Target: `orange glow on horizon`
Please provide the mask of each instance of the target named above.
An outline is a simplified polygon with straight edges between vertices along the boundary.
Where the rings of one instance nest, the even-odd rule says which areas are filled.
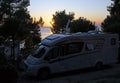
[[[44,25],[42,26],[52,27],[50,23],[50,22],[52,18],[46,18],[42,17],[44,22]],[[41,16],[37,16],[32,18],[35,18],[36,21],[38,21],[40,17]]]
[[[94,22],[96,26],[102,25],[100,24],[103,22],[106,17],[105,15],[96,15],[98,14],[94,15],[89,15],[85,14],[87,15],[83,15],[79,16],[78,13],[75,17],[75,19],[78,19],[79,17],[83,17],[92,22],[93,24]]]
[[[92,21],[92,23],[96,22],[95,23],[96,26],[102,25],[101,24],[103,21],[103,19],[89,19],[85,18],[88,20]],[[51,23],[50,23],[52,18],[48,19],[50,20],[44,20],[45,22],[44,26],[52,27]]]
[[[87,19],[88,20],[92,21],[93,24],[95,22],[96,27],[97,26],[101,25],[101,24],[105,18],[105,17],[100,16],[98,17],[86,16],[87,17],[83,16],[75,16],[75,19],[78,19],[79,17],[83,17]],[[50,16],[46,16],[42,17],[44,22],[44,26],[51,27],[52,27],[51,23],[52,19],[52,15]],[[40,16],[37,16],[35,17],[37,21],[39,20]]]

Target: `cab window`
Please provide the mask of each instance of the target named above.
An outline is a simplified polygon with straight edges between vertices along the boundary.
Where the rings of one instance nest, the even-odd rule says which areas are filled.
[[[59,47],[54,47],[56,48],[52,48],[47,54],[45,58],[45,60],[52,59],[54,59],[58,57],[59,55]]]
[[[37,57],[35,58],[40,58],[41,57],[45,54],[46,50],[44,46],[40,46],[38,47],[33,51],[32,56]]]

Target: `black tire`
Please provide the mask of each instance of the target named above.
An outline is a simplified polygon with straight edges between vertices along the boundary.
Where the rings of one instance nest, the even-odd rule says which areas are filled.
[[[48,79],[50,75],[50,71],[47,69],[41,69],[40,71],[39,69],[38,75],[38,79],[43,80]]]

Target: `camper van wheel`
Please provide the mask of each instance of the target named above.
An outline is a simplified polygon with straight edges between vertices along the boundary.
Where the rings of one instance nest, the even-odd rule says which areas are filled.
[[[38,79],[39,79],[43,80],[48,78],[50,74],[49,70],[47,69],[40,69],[38,73]]]
[[[103,65],[103,63],[101,62],[97,62],[95,66],[96,69],[101,69]]]

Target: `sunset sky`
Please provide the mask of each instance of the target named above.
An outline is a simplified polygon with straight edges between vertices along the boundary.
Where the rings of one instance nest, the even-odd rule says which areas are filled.
[[[74,12],[75,14],[75,19],[77,19],[79,17],[84,17],[91,21],[96,23],[96,25],[100,25],[101,22],[105,19],[108,14],[109,16],[109,12],[107,10],[107,5],[108,7],[111,3],[111,0],[30,0],[30,7],[29,5],[28,9],[30,12],[31,16],[37,18],[35,19],[39,19],[40,17],[40,15],[43,19],[45,23],[44,25],[47,26],[51,26],[50,24],[51,18],[52,20],[52,15],[55,14],[56,11],[61,11],[66,10],[67,15],[70,12]]]

